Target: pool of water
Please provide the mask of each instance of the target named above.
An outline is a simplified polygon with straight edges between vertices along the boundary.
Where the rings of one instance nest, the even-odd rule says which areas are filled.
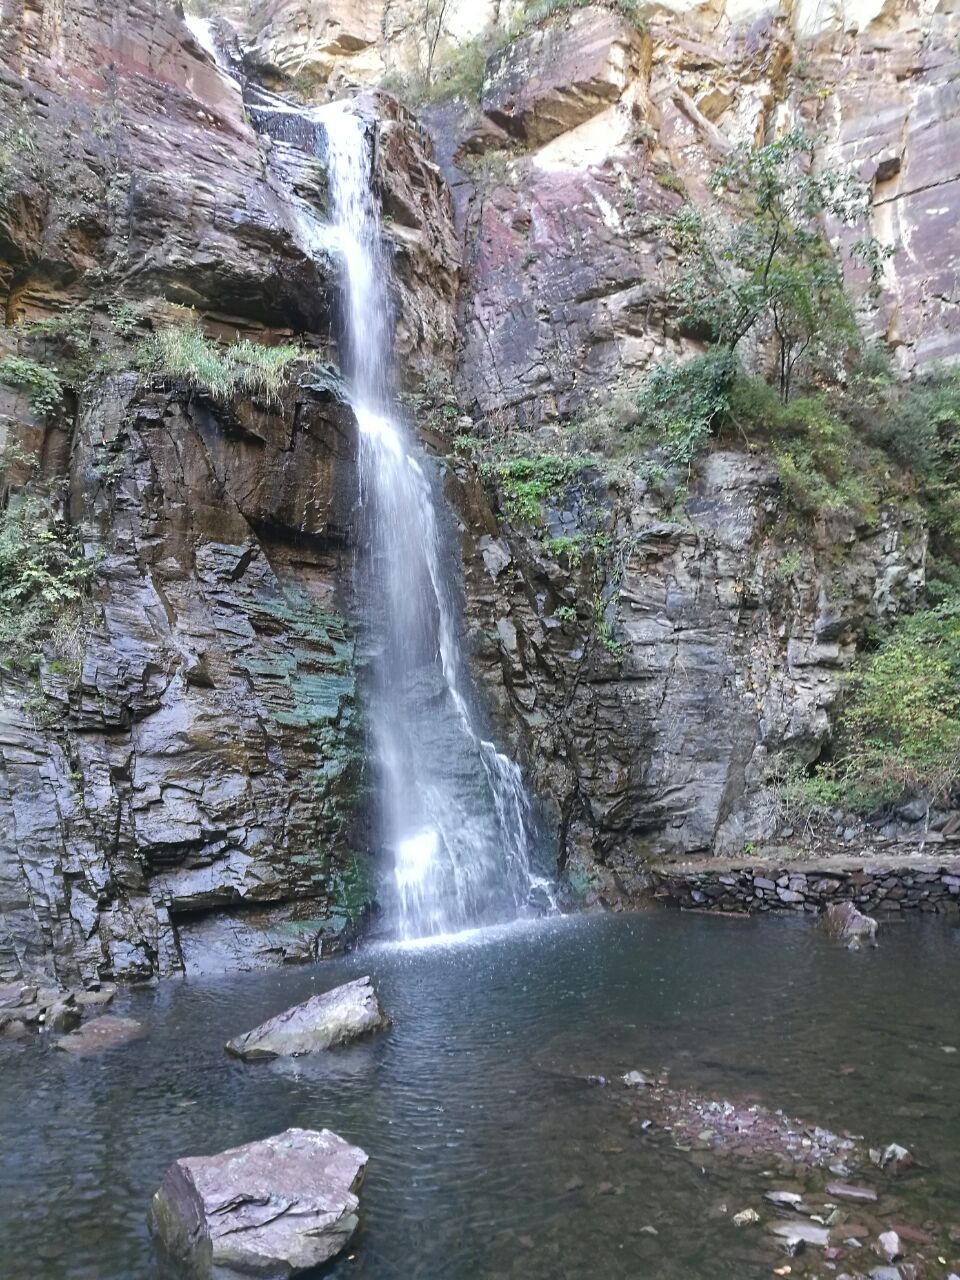
[[[669,1069],[672,1083],[720,1096],[757,1101],[824,1125],[861,1131],[872,1144],[895,1140],[917,1152],[926,1168],[896,1191],[903,1215],[919,1223],[960,1224],[960,1052],[960,948],[960,928],[929,919],[887,928],[877,952],[847,953],[801,920],[719,920],[667,912],[558,919],[428,947],[373,946],[309,969],[193,978],[119,996],[112,1011],[141,1018],[148,1038],[98,1059],[73,1060],[42,1038],[0,1047],[0,1274],[7,1280],[148,1280],[159,1273],[144,1224],[148,1202],[169,1164],[180,1155],[215,1152],[290,1127],[329,1127],[364,1147],[371,1157],[362,1197],[362,1225],[350,1252],[325,1273],[340,1280],[478,1280],[497,1277],[710,1280],[771,1273],[767,1239],[732,1227],[729,1215],[760,1195],[764,1170],[722,1160],[708,1166],[629,1125],[621,1085],[590,1086],[586,1074],[611,1077],[633,1068]],[[224,1041],[306,996],[366,971],[374,975],[395,1026],[387,1033],[357,1046],[285,1063],[243,1064],[224,1055]]]

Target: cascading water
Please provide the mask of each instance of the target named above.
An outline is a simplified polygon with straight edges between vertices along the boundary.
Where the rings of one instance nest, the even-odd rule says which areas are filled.
[[[393,408],[389,272],[371,180],[372,157],[366,122],[346,104],[337,103],[313,113],[325,136],[334,246],[343,263],[344,337],[343,360],[359,430],[360,500],[368,553],[363,590],[370,603],[374,648],[371,716],[375,756],[381,782],[382,837],[394,858],[397,925],[401,938],[417,938],[460,930],[521,914],[536,896],[549,899],[548,882],[533,873],[529,835],[529,806],[518,766],[480,736],[468,699],[452,601],[443,572],[437,506],[425,459]]]

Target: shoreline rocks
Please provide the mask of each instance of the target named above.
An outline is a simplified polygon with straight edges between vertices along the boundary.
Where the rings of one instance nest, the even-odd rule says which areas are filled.
[[[214,1155],[182,1158],[170,1167],[150,1206],[149,1227],[166,1256],[192,1280],[228,1280],[235,1276],[259,1276],[275,1280],[286,1280],[331,1260],[348,1244],[358,1226],[358,1196],[368,1158],[366,1153],[329,1130],[316,1131],[292,1128],[283,1133]]]
[[[345,1044],[390,1025],[390,1020],[384,1011],[370,977],[366,976],[314,997],[285,1011],[250,1031],[229,1041],[225,1047],[227,1052],[246,1061],[264,1060],[284,1056],[298,1056]]]
[[[54,986],[43,986],[28,982],[16,982],[0,986],[0,1038],[10,1040],[23,1039],[32,1031],[71,1032],[77,1027],[88,1009],[108,1004],[117,992],[114,984],[105,984],[97,990],[69,990]]]

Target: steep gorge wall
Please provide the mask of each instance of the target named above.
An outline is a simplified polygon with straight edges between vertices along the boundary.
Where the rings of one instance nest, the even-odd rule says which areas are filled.
[[[356,427],[336,391],[338,281],[323,245],[327,182],[310,137],[291,141],[256,134],[238,84],[216,68],[173,8],[161,0],[131,0],[108,13],[100,5],[4,5],[0,83],[5,129],[0,180],[0,282],[6,325],[0,329],[0,358],[18,352],[53,369],[78,332],[96,356],[88,370],[67,377],[63,403],[49,414],[32,406],[29,386],[0,381],[0,426],[6,501],[15,508],[29,479],[77,530],[96,576],[75,666],[46,649],[35,677],[5,669],[0,686],[0,981],[31,974],[66,985],[168,974],[181,968],[303,959],[342,945],[370,909],[377,887],[367,829],[365,746],[356,627],[352,624]],[[396,104],[370,102],[378,127],[377,162],[397,274],[398,352],[411,368],[431,366],[452,343],[458,257],[445,190],[423,139]],[[296,333],[308,347],[279,398],[256,392],[216,399],[190,380],[128,372],[144,332],[182,321],[170,304],[191,306],[214,336],[272,344]],[[66,317],[68,338],[28,327]]]
[[[957,73],[953,15],[886,6],[873,16],[831,9],[813,30],[793,12],[651,11],[645,31],[594,5],[519,37],[489,61],[479,112],[449,103],[422,111],[454,205],[421,133],[390,98],[371,98],[386,230],[394,248],[398,361],[420,394],[422,434],[444,461],[447,493],[462,522],[468,640],[500,734],[524,762],[539,797],[546,832],[576,891],[616,902],[641,890],[651,858],[741,848],[776,829],[767,766],[780,757],[813,761],[830,737],[830,712],[868,624],[882,624],[915,599],[924,579],[925,532],[916,514],[891,504],[871,524],[835,518],[798,532],[770,458],[726,447],[666,490],[637,470],[586,467],[545,505],[543,529],[518,520],[497,484],[452,444],[455,432],[567,451],[569,433],[661,358],[697,349],[675,322],[665,293],[676,261],[655,223],[688,193],[702,200],[708,171],[732,141],[761,138],[796,118],[825,133],[825,149],[875,183],[874,230],[901,244],[878,307],[863,309],[864,327],[887,338],[903,371],[956,353],[957,333]],[[168,972],[186,963],[295,957],[338,943],[374,894],[365,835],[355,632],[350,623],[354,426],[330,387],[305,367],[281,401],[215,403],[183,384],[95,377],[59,418],[37,419],[23,394],[0,385],[4,436],[37,450],[49,480],[60,478],[97,569],[97,617],[75,685],[45,668],[42,692],[4,677],[0,954],[4,978],[40,968],[64,982]],[[108,20],[96,5],[33,7],[5,1],[0,96],[30,141],[15,143],[0,198],[0,278],[8,327],[80,303],[132,299],[159,322],[172,301],[196,307],[212,332],[273,342],[293,328],[324,362],[336,364],[336,289],[316,232],[326,204],[324,171],[308,147],[256,135],[236,84],[217,70],[166,3],[130,0]],[[414,6],[271,2],[255,7],[249,68],[276,85],[319,98],[421,65]],[[449,5],[444,57],[489,25],[515,22],[517,7]],[[580,534],[615,550],[601,558],[557,549]],[[6,328],[0,353],[15,349],[19,331]]]
[[[924,582],[926,535],[916,511],[891,500],[873,522],[834,516],[798,528],[772,458],[727,447],[663,492],[636,468],[588,469],[545,504],[542,528],[517,520],[503,491],[451,448],[452,431],[535,452],[570,452],[580,424],[602,417],[657,362],[699,349],[678,327],[666,294],[677,260],[658,223],[688,196],[706,204],[709,172],[733,144],[766,141],[797,121],[819,138],[822,162],[850,166],[873,189],[872,232],[897,247],[878,303],[862,297],[860,320],[867,335],[885,341],[903,375],[960,355],[957,192],[960,139],[960,63],[951,4],[639,4],[639,26],[611,6],[574,7],[515,37],[521,7],[449,5],[439,31],[436,81],[463,68],[456,55],[490,48],[477,107],[427,102],[422,111],[454,193],[465,263],[455,384],[462,417],[456,425],[427,412],[424,429],[451,461],[448,491],[463,520],[468,616],[477,668],[492,698],[501,731],[527,763],[553,843],[573,882],[610,902],[639,891],[651,859],[706,852],[736,852],[773,836],[778,828],[777,797],[768,784],[775,767],[814,761],[830,741],[832,709],[866,632],[915,602]],[[423,50],[393,17],[403,4],[370,5],[368,53],[317,57],[305,30],[318,31],[337,6],[272,2],[256,42],[308,97],[324,98],[354,81],[423,74]],[[564,540],[599,537],[616,555],[564,554]],[[457,28],[468,13],[485,32],[475,44]]]

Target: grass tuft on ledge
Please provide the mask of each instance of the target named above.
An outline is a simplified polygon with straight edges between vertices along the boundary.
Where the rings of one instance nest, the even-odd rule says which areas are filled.
[[[213,399],[223,401],[238,393],[245,393],[277,400],[288,375],[290,365],[301,357],[301,348],[295,344],[267,347],[244,338],[223,348],[204,334],[196,323],[159,329],[141,344],[138,353],[138,365],[144,371],[184,380],[208,392]]]

